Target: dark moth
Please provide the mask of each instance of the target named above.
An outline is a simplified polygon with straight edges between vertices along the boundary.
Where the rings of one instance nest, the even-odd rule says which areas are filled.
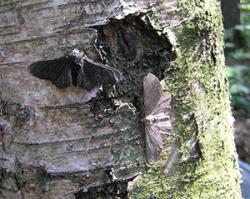
[[[150,73],[144,78],[143,85],[144,100],[145,116],[144,120],[146,139],[146,153],[148,161],[151,164],[155,163],[159,159],[161,152],[163,148],[163,137],[166,135],[170,135],[171,131],[170,112],[170,106],[171,96],[169,92],[163,92],[159,79],[153,74]]]
[[[121,80],[122,80],[122,75],[120,71],[114,68],[94,61],[89,58],[82,52],[76,49],[75,48],[72,52],[65,56],[58,58],[50,60],[45,61],[41,61],[34,63],[29,66],[29,71],[32,75],[41,79],[50,80],[56,87],[61,88],[65,88],[69,86],[77,86],[82,88],[86,90],[90,90],[94,88],[102,85],[106,87],[112,86]]]

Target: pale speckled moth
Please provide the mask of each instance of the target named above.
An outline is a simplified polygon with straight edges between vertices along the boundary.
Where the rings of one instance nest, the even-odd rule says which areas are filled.
[[[163,148],[163,136],[171,133],[170,110],[171,110],[170,106],[171,96],[169,92],[163,92],[159,79],[153,74],[150,73],[144,78],[143,85],[144,100],[145,116],[144,120],[146,139],[146,153],[148,161],[151,164],[155,163],[159,159],[161,152]]]

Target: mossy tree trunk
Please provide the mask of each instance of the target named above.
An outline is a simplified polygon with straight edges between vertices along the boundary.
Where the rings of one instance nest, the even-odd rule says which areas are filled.
[[[126,198],[128,194],[133,198],[240,198],[239,175],[233,137],[232,119],[229,102],[228,84],[224,73],[223,34],[220,6],[220,2],[216,0],[191,1],[187,0],[145,1],[99,1],[93,2],[61,0],[45,1],[40,0],[20,1],[0,1],[0,41],[0,85],[1,91],[0,122],[1,128],[0,141],[1,145],[0,154],[0,198],[53,198]],[[30,64],[40,60],[47,60],[61,57],[75,48],[84,51],[90,58],[116,68],[123,73],[124,79],[109,89],[86,91],[74,86],[64,89],[59,89],[50,82],[33,77],[26,69]],[[165,83],[172,97],[172,136],[165,139],[163,152],[159,160],[153,165],[145,165],[145,138],[142,120],[144,116],[142,85],[143,79],[150,71]],[[171,163],[171,172],[166,170],[169,166],[166,161]]]

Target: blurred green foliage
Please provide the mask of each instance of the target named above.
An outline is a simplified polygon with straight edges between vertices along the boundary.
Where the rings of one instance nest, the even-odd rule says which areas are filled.
[[[231,95],[231,104],[234,109],[242,109],[250,113],[250,0],[241,0],[239,7],[241,11],[240,24],[232,28],[225,30],[224,38],[225,40],[225,53],[227,65],[230,65],[226,69],[226,73],[229,80],[229,87]],[[245,65],[239,65],[243,63]]]
[[[240,3],[250,3],[250,0],[240,0]]]
[[[248,96],[250,96],[250,91],[249,87],[250,83],[250,67],[246,66],[235,66],[233,67],[227,67],[226,69],[226,73],[229,80],[229,87],[231,95],[231,105],[236,109],[243,109],[249,112],[250,112],[250,101],[248,100]]]
[[[239,5],[240,9],[243,11],[250,11],[250,4],[248,3],[243,3]]]

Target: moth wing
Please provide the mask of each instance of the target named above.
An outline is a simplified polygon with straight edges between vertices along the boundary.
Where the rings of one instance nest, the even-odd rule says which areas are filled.
[[[154,119],[154,121],[152,121],[152,125],[159,131],[161,135],[166,135],[170,134],[172,126],[171,125],[170,117],[171,105],[170,107],[171,96],[169,92],[163,92],[157,104],[150,115],[152,115]]]
[[[112,67],[99,63],[97,63],[90,59],[86,57],[84,59],[83,69],[84,67],[83,72],[85,77],[88,77],[88,79],[93,85],[98,86],[98,85],[111,86],[118,82],[122,80],[122,75],[120,71]]]
[[[53,84],[54,84],[59,88],[64,88],[72,85],[72,80],[71,67],[69,66],[67,66],[63,71],[57,78],[57,79],[53,81],[51,80]]]
[[[62,57],[62,58],[53,59],[53,60],[42,61],[36,62],[30,65],[28,68],[29,71],[32,75],[41,79],[49,80],[59,88],[63,88],[71,85],[72,81],[70,63],[71,65],[71,61],[70,59],[66,57]]]
[[[159,157],[163,148],[163,136],[169,134],[170,134],[171,130],[170,113],[171,106],[170,105],[171,97],[170,93],[166,92],[162,92],[162,88],[159,79],[155,76],[150,73],[144,78],[143,85],[144,98],[145,116],[145,120],[146,142],[146,150],[148,162],[151,164],[158,160]]]
[[[150,125],[146,125],[145,127],[146,135],[146,151],[148,162],[151,164],[155,163],[159,158],[160,155],[163,148],[163,141],[160,132],[155,129],[151,126]]]
[[[156,115],[162,113],[166,114],[164,115],[169,115],[169,113],[171,108],[170,104],[171,100],[171,96],[169,92],[162,92],[161,96],[160,97],[158,102],[157,100],[157,103],[155,107],[152,112],[152,114]]]
[[[162,135],[170,135],[171,133],[172,126],[171,125],[170,118],[166,118],[163,120],[156,121],[151,125]]]
[[[144,101],[145,115],[149,115],[155,108],[157,105],[157,104],[161,97],[162,90],[159,79],[154,75],[151,73],[149,73],[144,79],[143,83],[143,87]]]
[[[91,90],[95,87],[97,86],[97,85],[91,82],[88,78],[88,77],[85,72],[84,68],[82,67],[79,71],[77,78],[77,85],[82,88],[86,90]]]

